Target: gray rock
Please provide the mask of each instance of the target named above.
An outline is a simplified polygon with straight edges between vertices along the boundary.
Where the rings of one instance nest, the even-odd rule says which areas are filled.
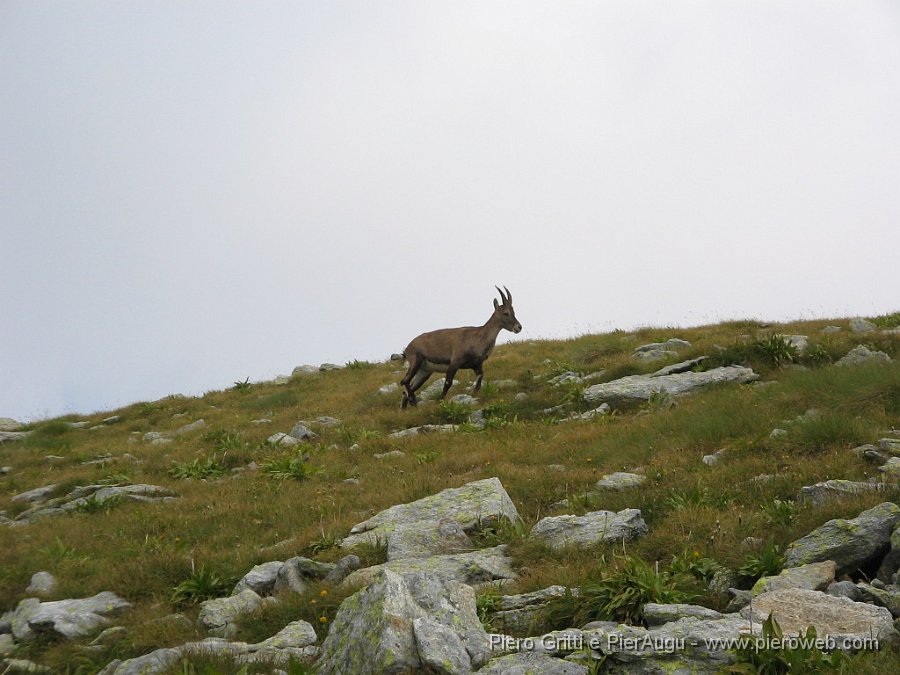
[[[878,351],[873,351],[862,345],[858,345],[849,351],[849,353],[836,362],[836,366],[851,366],[877,364],[884,364],[892,362],[891,357],[884,352]]]
[[[321,675],[354,673],[359,675],[419,672],[430,667],[446,673],[468,673],[484,664],[490,656],[488,637],[477,616],[474,591],[465,584],[441,579],[428,574],[398,574],[384,569],[369,586],[346,599],[339,609],[322,649],[317,669]]]
[[[677,357],[678,353],[675,351],[663,349],[652,349],[644,351],[635,352],[633,356],[637,359],[649,362],[663,360]]]
[[[324,579],[336,566],[332,563],[322,563],[301,557],[293,557],[286,561],[277,572],[273,588],[273,593],[279,593],[288,590],[298,594],[304,593],[307,588],[307,582]]]
[[[607,415],[611,410],[610,405],[604,402],[598,407],[577,415],[578,419],[590,420]]]
[[[132,607],[129,603],[111,592],[105,591],[89,598],[61,600],[43,603],[33,598],[28,598],[20,602],[11,618],[12,634],[17,642],[29,642],[39,636],[44,636],[54,639],[74,639],[84,637],[109,624],[108,616],[117,612]]]
[[[530,538],[538,540],[555,549],[560,549],[568,546],[589,547],[601,542],[627,540],[645,535],[648,530],[638,509],[624,509],[617,513],[606,511],[597,511],[588,513],[583,516],[565,515],[545,518],[535,524],[530,533]]]
[[[890,478],[900,478],[900,457],[890,457],[885,464],[878,467],[880,471]]]
[[[565,596],[567,590],[565,586],[556,585],[537,591],[526,593],[499,597],[499,609],[492,615],[491,622],[494,629],[506,632],[530,632],[539,615],[549,602],[554,599]],[[579,589],[571,589],[572,595],[577,595]]]
[[[279,631],[276,635],[252,646],[259,649],[266,648],[276,648],[280,649],[289,648],[303,648],[315,643],[318,639],[315,631],[312,625],[305,621],[297,620],[290,623]]]
[[[0,417],[0,431],[7,432],[15,431],[19,431],[24,427],[21,423],[11,418],[5,417]]]
[[[399,392],[399,384],[395,383],[390,383],[379,388],[378,393],[384,395],[394,394]]]
[[[58,487],[54,484],[51,484],[20,493],[11,498],[11,502],[16,502],[33,503],[46,501],[46,498]]]
[[[387,437],[394,438],[401,438],[431,433],[441,433],[454,432],[458,430],[458,425],[452,424],[428,424],[401,430],[390,433]]]
[[[319,367],[311,365],[301,365],[294,368],[291,375],[293,377],[300,377],[315,374],[319,372]]]
[[[332,426],[336,426],[341,424],[341,420],[330,416],[319,416],[315,421],[318,425],[327,427]]]
[[[825,590],[826,594],[836,597],[845,597],[855,601],[861,601],[862,595],[856,584],[851,581],[838,581],[830,584]]]
[[[170,439],[160,432],[155,431],[151,431],[143,434],[142,441],[146,443],[155,444],[159,445],[160,444],[170,443],[172,439]]]
[[[788,437],[789,433],[786,429],[776,428],[770,432],[769,437],[774,439]]]
[[[176,430],[176,433],[181,435],[185,434],[204,428],[206,424],[204,419],[199,419],[191,423],[185,425]]]
[[[466,394],[459,394],[454,396],[450,400],[451,402],[460,405],[468,405],[466,406],[476,405],[479,403],[478,399],[470,395]]]
[[[894,579],[900,567],[900,526],[895,526],[890,539],[890,549],[887,555],[883,559],[876,576],[880,580],[886,583],[898,583]]]
[[[727,448],[723,448],[716,451],[716,452],[702,457],[702,461],[705,465],[710,466],[716,466],[724,458],[727,453]]]
[[[19,674],[37,674],[52,673],[51,669],[26,659],[21,659],[5,658],[0,664],[3,668],[4,675],[8,674],[12,675]]]
[[[12,468],[13,467],[7,466],[0,466],[0,475],[7,475],[11,472]]]
[[[235,586],[232,595],[236,595],[247,589],[249,589],[261,596],[269,595],[273,590],[278,573],[284,563],[281,561],[271,561],[254,566],[251,570],[240,579]]]
[[[878,449],[884,452],[894,455],[900,455],[900,439],[892,438],[883,438],[878,440]]]
[[[607,402],[613,405],[637,401],[646,401],[664,390],[670,395],[682,395],[703,387],[725,382],[748,383],[760,377],[749,368],[738,366],[729,366],[698,373],[690,372],[654,377],[639,375],[628,376],[611,382],[593,385],[584,390],[584,398],[590,402]]]
[[[668,604],[646,603],[643,608],[644,619],[649,627],[657,626],[689,617],[700,619],[719,619],[725,616],[719,612],[699,605],[683,604]]]
[[[862,482],[834,479],[814,484],[816,485],[802,487],[798,495],[798,501],[811,503],[815,505],[821,505],[832,499],[857,495],[877,491],[883,491],[886,486],[882,483]]]
[[[841,332],[841,328],[837,326],[825,326],[821,331],[822,333],[827,334],[833,334]]]
[[[319,436],[312,431],[301,422],[297,422],[289,433],[289,436],[299,440],[311,440],[316,438]]]
[[[373,457],[377,459],[395,458],[400,457],[404,457],[406,453],[399,450],[394,450],[384,453],[374,453]]]
[[[39,571],[32,576],[29,585],[26,589],[26,593],[39,596],[51,595],[56,588],[57,582],[54,576],[48,572],[44,571]]]
[[[271,445],[291,447],[299,444],[301,440],[283,432],[278,432],[268,437],[266,442]]]
[[[211,634],[219,637],[228,638],[236,634],[237,628],[235,624],[241,615],[254,611],[262,604],[262,598],[250,589],[245,589],[236,595],[225,598],[218,598],[201,602],[198,623]]]
[[[685,340],[677,338],[671,338],[663,342],[645,344],[634,349],[635,353],[645,352],[663,349],[678,349],[689,348],[691,347],[691,343]]]
[[[808,345],[808,336],[804,335],[795,335],[779,334],[778,337],[780,337],[791,345],[797,351],[798,355],[802,355],[806,353]]]
[[[650,377],[657,377],[681,373],[691,371],[708,358],[707,356],[702,356],[697,358],[669,365],[662,368],[651,374]]]
[[[15,643],[11,634],[0,634],[0,657],[4,657],[12,654],[15,649]]]
[[[785,554],[785,567],[795,567],[814,562],[833,560],[837,566],[837,574],[852,573],[861,568],[882,557],[889,550],[891,533],[896,524],[900,519],[900,507],[890,502],[885,502],[862,513],[854,519],[848,520],[840,519],[830,520],[809,534],[791,544]]]
[[[320,365],[319,368],[320,371],[324,372],[343,369],[344,366],[327,362]]]
[[[871,332],[877,329],[877,326],[873,323],[863,318],[854,318],[850,320],[850,328],[853,333],[866,333]]]
[[[118,415],[114,415],[104,418],[101,422],[105,425],[110,425],[118,423],[122,418]]]
[[[388,560],[419,555],[430,550],[440,553],[446,548],[443,543],[432,538],[440,536],[441,531],[450,532],[451,523],[457,524],[463,533],[472,532],[489,524],[505,520],[515,524],[520,520],[515,507],[499,480],[495,477],[466,484],[458,488],[451,488],[408,504],[395,505],[356,525],[351,530],[351,534],[340,543],[343,548],[350,548],[364,542],[375,543],[380,540],[388,543]],[[464,540],[457,534],[453,538],[457,544]],[[421,536],[417,536],[416,528],[421,530]]]
[[[890,611],[884,608],[853,601],[845,597],[835,597],[818,591],[792,588],[772,591],[756,597],[752,605],[753,619],[760,622],[773,613],[785,635],[796,635],[807,630],[810,625],[815,626],[818,637],[833,636],[840,648],[846,645],[846,641],[874,638],[884,645],[894,634],[893,621]],[[745,608],[740,614],[749,617],[749,608]]]
[[[737,612],[750,604],[753,599],[749,590],[743,590],[734,588],[730,588],[729,591],[733,596],[726,607],[726,614]]]
[[[860,593],[860,599],[865,602],[883,607],[889,610],[894,618],[900,617],[900,587],[891,585],[880,588],[873,583],[872,585],[861,582],[856,585]]]
[[[811,590],[823,590],[834,582],[836,566],[832,560],[812,563],[786,569],[776,576],[763,577],[756,582],[751,590],[751,596],[755,597],[766,592],[775,591],[787,588],[797,588]]]
[[[418,398],[422,400],[435,400],[441,395],[445,382],[445,378],[440,378],[433,382],[418,393]],[[451,387],[458,385],[458,381],[455,381]]]
[[[588,675],[591,671],[587,666],[551,656],[545,653],[532,651],[510,654],[496,658],[490,660],[486,666],[478,671],[479,675]]]
[[[461,582],[474,587],[483,586],[516,579],[517,575],[513,567],[505,545],[495,547],[457,554],[437,555],[424,558],[412,558],[395,560],[383,564],[360,569],[348,575],[341,586],[348,587],[361,587],[370,584],[383,569],[402,575],[420,572],[436,578]]]
[[[623,472],[615,472],[615,473],[603,476],[594,486],[598,489],[619,491],[637,487],[643,484],[646,480],[646,476],[638,474]]]
[[[361,563],[358,556],[352,554],[342,557],[336,564],[334,568],[325,576],[324,581],[333,585],[337,585],[343,582],[348,575],[359,568]]]

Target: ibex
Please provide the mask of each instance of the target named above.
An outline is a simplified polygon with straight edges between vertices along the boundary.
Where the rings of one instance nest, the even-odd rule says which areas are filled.
[[[493,300],[494,312],[483,326],[442,329],[421,334],[410,342],[403,354],[409,363],[409,369],[400,383],[403,390],[402,409],[410,404],[417,405],[415,393],[428,379],[433,372],[445,372],[445,380],[440,399],[444,399],[453,382],[453,378],[459,369],[472,369],[476,375],[474,390],[479,392],[483,377],[482,365],[493,349],[500,330],[504,329],[518,333],[523,329],[513,310],[511,293],[505,287],[506,295],[496,286],[503,303]]]

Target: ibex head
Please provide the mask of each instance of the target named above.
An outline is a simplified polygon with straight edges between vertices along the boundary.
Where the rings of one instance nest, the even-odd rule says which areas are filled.
[[[504,285],[505,294],[500,288],[496,287],[504,303],[499,304],[496,299],[493,300],[494,310],[493,318],[499,321],[502,328],[517,334],[522,330],[522,326],[516,318],[512,303],[511,293]]]

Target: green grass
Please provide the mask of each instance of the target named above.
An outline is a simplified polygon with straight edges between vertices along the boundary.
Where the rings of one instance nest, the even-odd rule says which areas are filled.
[[[129,638],[89,658],[101,668],[103,658],[125,658],[204,637],[193,625],[163,627],[157,621],[178,610],[194,621],[197,606],[186,598],[230,591],[230,583],[258,563],[301,555],[334,562],[348,552],[336,545],[352,527],[378,511],[478,479],[498,476],[520,512],[522,523],[489,525],[472,537],[478,546],[506,544],[521,577],[502,592],[528,592],[554,584],[591,589],[585,601],[571,599],[535,631],[589,616],[613,616],[639,621],[646,598],[687,598],[721,610],[727,601],[705,591],[705,580],[721,566],[753,576],[777,570],[776,553],[827,520],[852,517],[882,501],[900,499],[897,489],[814,505],[793,503],[801,487],[831,478],[866,480],[878,470],[849,450],[884,436],[900,418],[900,338],[882,333],[821,335],[821,327],[846,320],[829,319],[760,328],[757,321],[739,321],[687,329],[651,328],[564,340],[533,340],[499,345],[485,365],[485,384],[479,397],[487,424],[483,431],[466,425],[470,407],[431,403],[401,412],[399,395],[378,395],[379,387],[399,380],[396,364],[359,362],[342,369],[293,379],[285,385],[247,383],[192,398],[174,396],[83,417],[91,426],[116,413],[122,421],[95,431],[71,429],[72,417],[37,422],[27,441],[0,444],[0,464],[15,467],[0,483],[0,509],[11,517],[28,507],[9,500],[19,492],[54,482],[56,497],[78,486],[123,480],[160,485],[178,496],[176,501],[148,504],[127,502],[97,513],[46,519],[25,528],[0,528],[0,613],[16,606],[33,573],[44,568],[59,579],[57,598],[83,597],[111,589],[135,605],[115,621],[129,629]],[[678,359],[709,355],[702,368],[745,362],[775,386],[720,386],[671,401],[674,405],[642,404],[592,422],[557,423],[542,410],[564,403],[563,416],[582,409],[579,387],[551,387],[546,380],[564,370],[605,372],[598,382],[659,368],[633,359],[634,347],[675,336],[693,343]],[[626,555],[613,544],[559,554],[527,538],[532,525],[546,515],[641,508],[650,534],[628,544]],[[313,595],[288,599],[240,623],[241,638],[253,641],[271,636],[291,619],[307,616],[320,632],[332,619],[340,593],[324,601]],[[322,414],[342,419],[341,426],[316,428],[320,436],[297,452],[267,446],[268,436]],[[27,657],[64,673],[85,643],[34,644]],[[649,478],[640,489],[582,498],[603,474],[641,470]],[[896,362],[887,366],[840,368],[830,365],[859,343],[893,354]],[[890,650],[851,657],[859,672],[888,672],[900,668],[900,655]],[[388,435],[397,429],[447,421],[464,424],[462,432],[395,439]],[[791,358],[810,369],[795,370],[771,335],[809,335],[807,355]],[[357,548],[364,566],[385,562],[384,542]],[[174,430],[202,416],[208,427],[204,434],[174,435]],[[161,431],[175,440],[155,447],[140,441],[146,431]],[[772,552],[741,547],[747,536],[771,541]],[[205,561],[204,573],[230,582],[222,588],[192,570],[193,561]],[[701,457],[725,447],[728,451],[715,467],[703,465]],[[462,394],[474,379],[465,371],[453,391]],[[107,465],[84,465],[81,460],[111,453]],[[219,665],[192,659],[184,668],[215,668]],[[405,455],[381,460],[373,455],[400,449]],[[768,438],[776,426],[789,431],[784,439]],[[821,416],[791,422],[813,407]],[[518,381],[513,388],[492,385],[504,378]],[[478,609],[489,618],[491,601],[483,599]],[[568,509],[549,508],[564,497],[571,501]]]

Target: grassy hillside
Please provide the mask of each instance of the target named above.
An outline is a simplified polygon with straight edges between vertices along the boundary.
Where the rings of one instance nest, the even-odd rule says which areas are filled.
[[[62,495],[77,485],[143,483],[164,486],[180,498],[171,502],[106,504],[19,527],[0,527],[0,613],[16,606],[35,571],[48,570],[60,581],[52,599],[82,597],[110,589],[135,604],[117,623],[129,628],[127,637],[96,652],[71,643],[31,645],[16,653],[64,672],[91,672],[111,661],[205,637],[189,624],[158,620],[177,611],[195,619],[194,598],[217,590],[209,571],[219,578],[225,591],[256,563],[299,555],[334,561],[346,553],[335,545],[351,527],[379,510],[485,477],[499,476],[525,524],[482,533],[483,543],[506,542],[522,578],[505,592],[526,592],[554,584],[578,586],[631,556],[666,565],[674,558],[707,559],[736,570],[762,551],[742,543],[749,536],[783,546],[831,518],[852,516],[884,500],[898,501],[899,491],[855,497],[816,507],[791,503],[801,487],[832,478],[863,480],[879,474],[876,467],[848,450],[881,438],[900,425],[900,336],[882,333],[852,334],[845,319],[765,326],[751,320],[686,329],[646,329],[556,341],[525,341],[499,346],[485,365],[485,385],[479,398],[488,418],[487,428],[396,439],[389,432],[426,423],[464,422],[470,409],[451,403],[429,403],[401,412],[399,392],[381,395],[377,389],[402,377],[397,363],[353,363],[342,369],[297,377],[286,384],[240,384],[196,398],[175,396],[91,415],[38,422],[27,440],[0,444],[0,464],[12,467],[0,480],[0,511],[12,518],[26,507],[10,500],[16,493],[52,483]],[[556,422],[570,411],[589,410],[579,395],[585,385],[554,387],[547,380],[563,371],[604,372],[594,383],[652,371],[670,362],[708,354],[704,369],[739,362],[753,367],[772,386],[721,386],[675,400],[655,400],[591,421]],[[528,530],[541,516],[631,507],[641,509],[651,533],[634,543],[559,554],[525,539]],[[256,641],[270,636],[291,619],[306,618],[323,634],[342,597],[315,587],[308,596],[290,598],[244,622],[239,640]],[[323,414],[340,419],[336,426],[310,425],[320,436],[297,451],[270,447],[265,438]],[[622,470],[643,472],[649,479],[641,489],[583,499],[602,475]],[[693,346],[669,361],[646,363],[633,358],[634,347],[672,337],[687,339]],[[859,343],[889,353],[894,363],[842,369],[831,364]],[[854,657],[856,672],[880,672],[900,666],[896,652]],[[792,358],[768,338],[777,333],[809,335],[807,356]],[[172,434],[173,443],[155,446],[141,440],[149,430]],[[65,422],[85,420],[93,427],[112,414],[121,419],[93,430],[73,428]],[[698,602],[721,609],[729,598],[705,592]],[[707,466],[700,459],[725,447],[728,453],[716,466]],[[374,548],[360,552],[367,564],[380,563],[382,552]],[[201,418],[204,428],[176,436],[173,431]],[[789,426],[785,422],[813,408],[821,414]],[[450,393],[463,393],[472,376],[467,372]],[[775,427],[790,429],[786,437],[770,438]],[[843,326],[838,334],[820,332],[828,324]],[[566,510],[551,506],[565,497],[571,501]],[[516,380],[515,386],[497,387],[499,380]],[[374,457],[397,449],[403,456]],[[562,412],[543,412],[563,404]],[[772,480],[751,480],[766,473]]]

